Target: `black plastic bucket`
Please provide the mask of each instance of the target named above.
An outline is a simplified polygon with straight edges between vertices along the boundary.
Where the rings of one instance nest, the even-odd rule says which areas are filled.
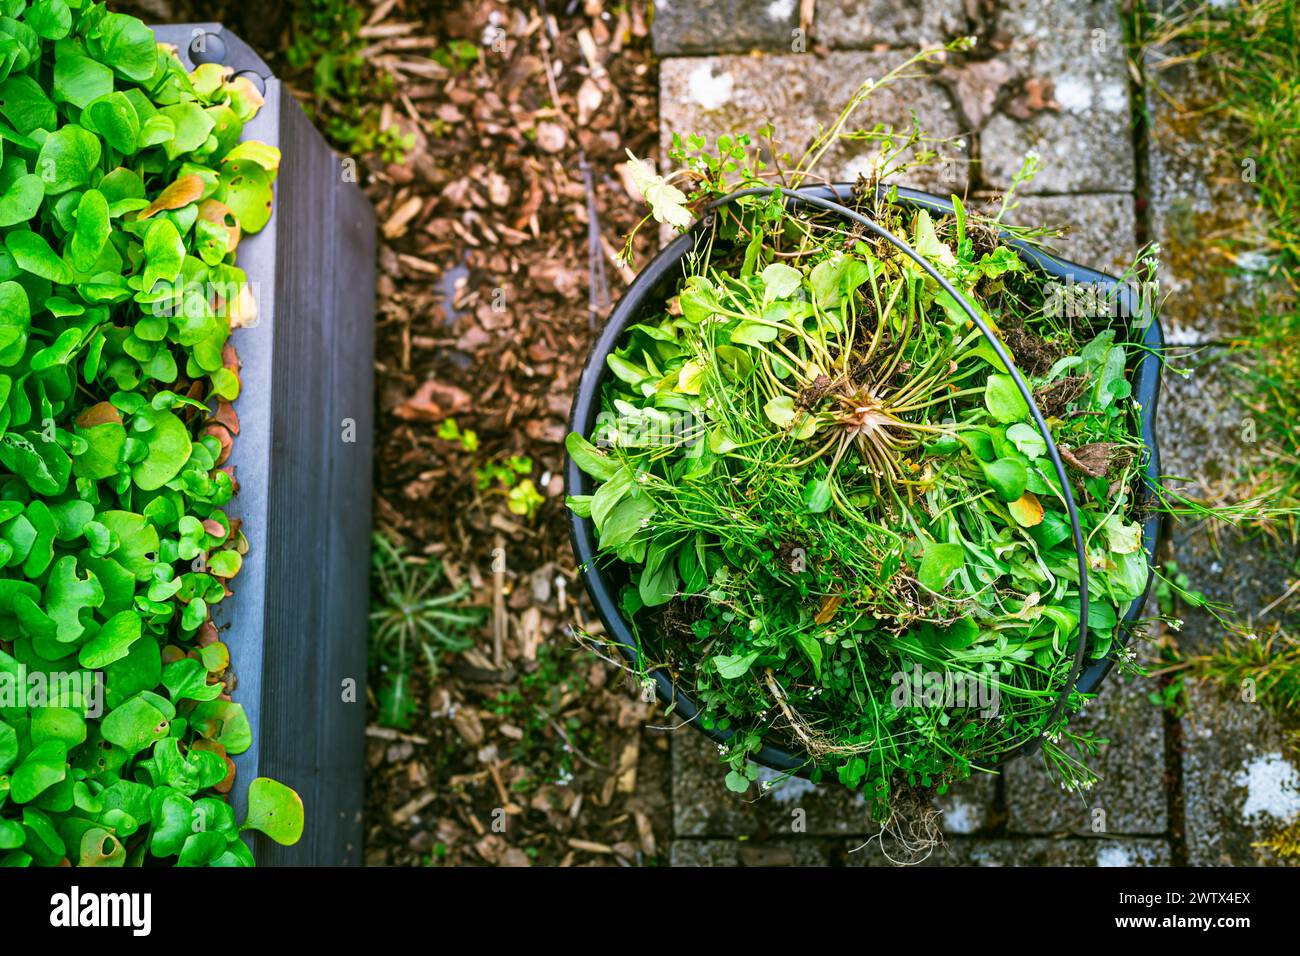
[[[1157,315],[1129,284],[1107,274],[1061,259],[1016,239],[1009,243],[1029,266],[1064,283],[1095,287],[1114,303],[1117,322],[1125,322],[1130,332],[1128,339],[1145,347],[1132,378],[1133,397],[1141,404],[1141,435],[1147,451],[1145,474],[1149,488],[1159,484],[1159,454],[1155,431],[1163,337]],[[696,248],[695,235],[707,226],[699,222],[668,245],[639,273],[618,302],[588,356],[571,411],[569,429],[588,437],[594,428],[600,408],[601,386],[610,373],[605,358],[617,347],[628,327],[640,321],[648,308],[662,302],[667,289],[682,276],[682,261]],[[598,565],[596,534],[591,520],[569,512],[570,537],[580,573],[608,636],[632,666],[637,667],[639,650],[635,636],[621,612],[618,599],[622,580]],[[697,718],[699,707],[662,669],[650,672],[660,701],[675,705],[675,713],[719,743],[728,743],[733,731],[702,727]],[[811,772],[807,756],[766,741],[753,759],[772,770]],[[1122,631],[1110,655],[1085,663],[1075,685],[1082,693],[1095,693],[1124,643]],[[900,187],[897,191],[900,205],[949,216],[955,214],[951,201],[929,193]],[[566,495],[592,494],[593,481],[568,457],[565,464]],[[852,197],[853,185],[844,183],[797,190],[793,193],[846,203]],[[1143,546],[1152,565],[1159,545],[1160,517],[1154,513],[1143,522]],[[1150,574],[1144,594],[1132,603],[1122,618],[1130,623],[1142,614],[1154,577]]]

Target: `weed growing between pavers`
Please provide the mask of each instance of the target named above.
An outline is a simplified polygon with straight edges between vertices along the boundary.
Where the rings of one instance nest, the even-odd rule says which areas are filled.
[[[242,236],[260,230],[270,217],[279,150],[240,136],[263,102],[255,87],[216,64],[187,71],[138,18],[106,12],[103,5],[44,1],[9,5],[0,30],[0,230],[0,651],[0,865],[252,865],[240,830],[258,829],[282,844],[297,842],[303,827],[303,804],[291,789],[263,777],[248,785],[248,816],[241,827],[226,796],[235,783],[232,755],[252,746],[252,729],[233,691],[229,654],[209,614],[241,567],[248,542],[225,510],[235,490],[232,475],[223,468],[237,424],[231,404],[240,391],[239,361],[229,343],[230,331],[254,317],[250,289],[234,255]]]
[[[602,554],[632,569],[621,601],[649,667],[664,666],[701,706],[703,725],[735,732],[723,754],[728,788],[745,792],[759,773],[752,759],[766,737],[806,755],[812,772],[863,790],[886,819],[906,788],[941,789],[1024,745],[1040,740],[1046,764],[1070,790],[1092,785],[1086,759],[1099,743],[1066,727],[1065,718],[1085,702],[1071,689],[1062,718],[1050,720],[1072,671],[1080,612],[1077,564],[1061,488],[1028,408],[996,354],[951,297],[895,247],[830,214],[791,212],[778,197],[755,196],[719,209],[675,289],[611,353],[597,429],[568,439],[570,454],[599,487],[568,503],[596,527]],[[957,207],[951,219],[903,210],[875,183],[941,151],[921,134],[849,133],[846,120],[870,84],[798,163],[764,164],[748,137],[725,138],[711,151],[698,139],[675,140],[674,156],[686,169],[670,182],[634,167],[656,218],[683,227],[701,205],[748,185],[800,185],[835,138],[873,138],[883,153],[872,180],[860,180],[851,205],[910,242],[980,309],[1029,381],[1071,472],[1090,567],[1088,658],[1107,656],[1123,634],[1122,612],[1145,591],[1149,571],[1141,531],[1144,448],[1129,376],[1141,352],[1121,326],[1071,315],[1000,236],[1001,222]]]

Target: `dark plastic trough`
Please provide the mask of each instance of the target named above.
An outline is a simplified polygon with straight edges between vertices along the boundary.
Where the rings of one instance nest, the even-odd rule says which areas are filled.
[[[1155,431],[1163,338],[1158,317],[1129,285],[1105,273],[1057,257],[1019,241],[1010,242],[1027,264],[1067,284],[1094,285],[1115,298],[1118,321],[1126,322],[1146,350],[1137,363],[1133,379],[1133,397],[1141,403],[1141,434],[1147,450],[1146,481],[1151,488],[1159,484],[1159,454]],[[609,374],[606,361],[630,325],[642,320],[645,310],[659,302],[670,285],[682,276],[681,261],[695,249],[695,234],[703,226],[698,222],[690,231],[675,238],[641,271],[620,299],[587,358],[570,416],[569,429],[589,436],[598,418],[602,383]],[[639,652],[635,636],[619,608],[619,592],[626,579],[620,568],[611,572],[597,560],[597,541],[593,522],[570,512],[570,537],[583,581],[609,636],[632,666],[636,666]],[[675,704],[675,714],[721,744],[728,741],[732,732],[703,727],[696,718],[700,709],[692,698],[674,685],[669,674],[658,669],[652,673],[659,700]],[[767,767],[781,771],[808,772],[806,756],[767,741],[754,758]],[[945,215],[955,213],[951,201],[927,192],[899,187],[898,194],[901,204]],[[1085,663],[1075,685],[1083,693],[1095,693],[1115,662],[1110,655]],[[569,457],[565,460],[565,482],[567,495],[591,494],[594,484]],[[852,184],[809,187],[797,192],[844,203],[852,196]],[[1152,565],[1159,545],[1160,519],[1154,514],[1143,523],[1143,546]],[[1153,580],[1149,575],[1146,592],[1127,609],[1122,619],[1132,623],[1142,614]],[[1123,646],[1122,631],[1112,655]],[[1017,753],[1034,749],[1024,746]]]
[[[361,855],[371,481],[375,224],[372,208],[340,161],[266,64],[238,37],[214,22],[153,27],[158,40],[175,46],[188,66],[217,61],[248,77],[263,90],[266,103],[244,133],[282,151],[271,220],[264,230],[241,241],[236,262],[247,274],[260,313],[254,326],[235,330],[232,339],[243,363],[241,395],[235,404],[241,424],[231,452],[240,488],[228,511],[239,518],[250,546],[231,599],[220,604],[217,616],[238,682],[233,696],[247,711],[253,731],[252,748],[237,757],[236,812],[243,816],[247,785],[256,776],[270,776],[294,788],[304,800],[306,820],[303,838],[294,847],[282,847],[257,834],[253,848],[259,865],[358,865]]]

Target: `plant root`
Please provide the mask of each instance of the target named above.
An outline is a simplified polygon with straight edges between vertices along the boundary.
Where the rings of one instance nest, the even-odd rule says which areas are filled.
[[[890,815],[881,824],[880,832],[852,851],[862,850],[874,842],[878,843],[881,854],[892,864],[898,866],[911,866],[918,865],[928,860],[935,850],[945,844],[941,826],[942,812],[933,805],[931,791],[915,787],[904,787],[896,790],[890,804]]]

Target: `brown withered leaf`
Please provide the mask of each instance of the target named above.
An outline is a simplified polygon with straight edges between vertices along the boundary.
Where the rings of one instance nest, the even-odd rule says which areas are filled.
[[[1116,444],[1112,443],[1092,443],[1074,448],[1060,447],[1062,460],[1072,468],[1094,478],[1105,476],[1115,455]]]
[[[186,174],[170,184],[139,214],[138,219],[143,220],[150,218],[159,211],[178,209],[198,200],[204,191],[204,181],[198,174]]]
[[[825,598],[814,620],[817,625],[824,625],[830,622],[835,616],[843,601],[842,595],[830,595]]]
[[[200,627],[196,635],[196,644],[200,647],[205,647],[219,641],[219,634],[215,624],[211,619],[207,619]]]
[[[1035,114],[1047,110],[1056,111],[1060,109],[1060,105],[1054,98],[1054,81],[1050,78],[1030,78],[1025,81],[1019,94],[1011,99],[1005,107],[1007,113],[1016,119],[1023,121],[1028,119]]]
[[[82,411],[76,418],[76,426],[83,428],[88,428],[111,422],[122,424],[120,412],[110,402],[104,401],[91,406]]]
[[[242,368],[242,362],[234,345],[229,340],[223,348],[222,355],[223,366],[237,375],[238,375]]]
[[[469,394],[456,386],[432,380],[423,383],[414,395],[404,401],[394,409],[394,415],[407,421],[437,421],[464,411],[469,408],[471,401]]]
[[[231,402],[221,399],[218,403],[217,411],[211,417],[211,421],[223,425],[235,436],[239,436],[239,420],[236,410]]]
[[[1001,89],[1013,76],[1013,70],[1000,59],[973,62],[961,67],[946,64],[940,75],[941,79],[949,84],[970,128],[981,129],[995,110]]]

